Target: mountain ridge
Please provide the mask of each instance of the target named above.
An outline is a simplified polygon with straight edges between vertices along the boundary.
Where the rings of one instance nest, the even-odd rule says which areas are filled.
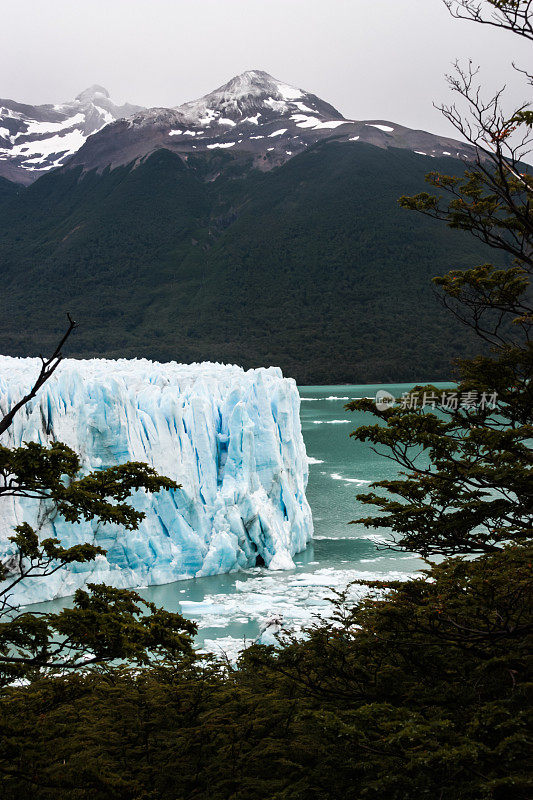
[[[219,149],[251,158],[254,167],[264,171],[278,167],[320,141],[365,142],[381,148],[398,147],[429,156],[452,155],[457,158],[470,159],[476,154],[472,148],[449,138],[411,129],[385,120],[348,120],[331,105],[311,93],[283,82],[260,70],[250,70],[235,77],[220,87],[198,99],[169,109],[161,108],[142,110],[128,119],[115,122],[90,139],[69,161],[67,167],[82,166],[84,170],[114,168],[140,159],[159,149],[167,149],[178,154],[185,160],[194,154]]]
[[[449,138],[410,128],[385,120],[348,120],[333,106],[312,93],[281,81],[261,70],[248,70],[200,98],[171,108],[155,107],[114,106],[106,90],[96,85],[79,94],[74,103],[89,105],[92,110],[92,120],[84,120],[84,128],[72,114],[76,107],[69,103],[64,106],[72,116],[64,121],[66,127],[56,136],[51,117],[60,107],[33,107],[42,113],[47,109],[47,120],[55,145],[45,144],[46,154],[21,153],[22,148],[31,140],[34,150],[38,153],[40,136],[20,137],[20,143],[0,141],[0,176],[28,184],[45,171],[56,168],[70,168],[81,165],[84,170],[113,168],[137,161],[160,149],[169,149],[185,160],[195,154],[219,149],[250,158],[254,167],[266,171],[279,166],[320,141],[365,142],[384,149],[394,147],[433,157],[445,155],[468,160],[476,154],[473,148]],[[2,103],[0,99],[0,135],[2,131]],[[107,117],[93,109],[103,109]],[[52,152],[54,146],[65,150]]]
[[[63,165],[84,143],[89,136],[100,130],[111,121],[128,116],[141,110],[141,106],[133,105],[128,103],[118,106],[111,99],[108,91],[97,83],[78,94],[74,100],[65,103],[33,105],[20,103],[10,99],[0,97],[0,177],[24,185],[28,185],[47,172]]]

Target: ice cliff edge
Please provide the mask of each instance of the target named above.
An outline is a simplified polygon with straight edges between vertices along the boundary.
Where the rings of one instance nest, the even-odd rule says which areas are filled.
[[[64,442],[78,453],[85,471],[130,461],[143,461],[182,485],[178,490],[156,494],[134,493],[132,504],[147,515],[136,532],[110,524],[84,523],[72,525],[53,513],[47,503],[26,499],[0,498],[0,558],[13,551],[9,539],[15,526],[25,520],[39,528],[43,537],[54,536],[67,546],[84,541],[95,542],[108,552],[93,563],[74,565],[45,579],[26,579],[14,599],[27,604],[68,595],[87,582],[104,582],[119,587],[137,587],[236,570],[263,562],[270,569],[291,568],[293,555],[304,549],[312,536],[312,517],[305,493],[309,469],[299,419],[299,397],[295,381],[284,378],[277,367],[246,370],[236,366],[207,363],[187,365],[136,360],[65,360],[40,392],[16,417],[12,426],[0,439],[5,446],[19,446],[23,441]],[[40,360],[0,356],[0,417],[28,390],[39,371]]]

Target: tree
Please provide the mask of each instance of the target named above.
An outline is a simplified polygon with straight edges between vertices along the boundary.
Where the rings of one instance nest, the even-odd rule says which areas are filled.
[[[398,480],[377,482],[379,492],[358,496],[363,503],[377,505],[384,514],[359,520],[368,526],[390,526],[397,535],[395,547],[420,552],[423,556],[492,553],[511,543],[520,544],[530,540],[533,503],[532,451],[529,444],[533,433],[533,347],[531,339],[532,307],[530,281],[533,265],[533,174],[525,162],[532,140],[532,115],[525,104],[506,115],[502,107],[502,90],[485,101],[477,81],[478,71],[470,64],[465,68],[457,65],[455,75],[449,78],[452,90],[467,104],[466,118],[456,105],[442,106],[443,113],[476,150],[476,158],[462,179],[431,172],[426,180],[439,194],[424,193],[400,199],[401,206],[446,222],[452,228],[465,230],[495,249],[503,263],[480,265],[464,271],[455,270],[435,280],[445,305],[489,346],[489,352],[458,364],[458,390],[447,394],[438,415],[419,406],[424,398],[434,405],[443,395],[433,386],[420,386],[396,405],[378,411],[371,401],[353,402],[347,408],[367,410],[380,418],[382,424],[365,426],[351,434],[357,439],[370,442],[379,452],[382,447],[406,470]],[[530,2],[471,2],[446,3],[458,15],[508,29],[532,40]]]
[[[443,0],[451,14],[458,19],[471,21],[511,31],[522,37],[533,40],[533,27],[531,19],[531,14],[533,3],[529,0]]]
[[[16,527],[10,540],[14,546],[14,553],[0,564],[0,686],[22,678],[34,678],[45,671],[71,670],[121,659],[140,664],[152,663],[154,658],[179,658],[192,654],[191,636],[196,630],[195,625],[142,599],[137,593],[101,585],[88,584],[88,591],[78,590],[74,597],[74,607],[55,613],[26,612],[15,605],[11,599],[14,588],[27,578],[45,578],[70,564],[88,562],[105,553],[102,548],[88,543],[66,548],[55,538],[41,539],[37,531],[25,522]],[[132,491],[140,489],[151,492],[178,488],[175,482],[159,475],[146,464],[133,462],[81,475],[79,458],[70,448],[56,441],[49,448],[30,441],[15,449],[0,445],[0,497],[19,497],[47,500],[69,522],[97,519],[103,523],[112,522],[134,531],[145,516],[126,502]],[[42,368],[32,388],[0,421],[0,432],[6,431],[19,411],[30,401],[58,367],[62,358],[61,350],[76,325],[69,316],[69,327],[51,357],[42,361]]]

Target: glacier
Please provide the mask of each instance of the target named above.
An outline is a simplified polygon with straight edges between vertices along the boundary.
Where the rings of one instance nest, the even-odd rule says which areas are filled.
[[[248,568],[260,563],[272,570],[293,568],[293,556],[304,549],[312,538],[313,522],[306,496],[308,464],[299,417],[300,400],[296,384],[275,367],[245,370],[235,365],[160,363],[147,360],[65,359],[35,398],[22,409],[0,441],[5,446],[18,446],[29,440],[45,444],[61,440],[80,455],[83,472],[131,461],[143,461],[180,484],[180,489],[151,494],[139,491],[132,495],[131,504],[146,515],[136,532],[101,522],[66,523],[48,502],[21,498],[0,498],[0,559],[8,558],[14,549],[8,538],[17,524],[26,521],[38,529],[42,537],[55,536],[66,546],[88,541],[104,548],[107,554],[88,564],[74,564],[48,577],[27,579],[18,586],[13,600],[24,605],[67,596],[88,582],[103,582],[116,587],[142,587]],[[0,356],[0,417],[29,390],[39,372],[40,359]]]

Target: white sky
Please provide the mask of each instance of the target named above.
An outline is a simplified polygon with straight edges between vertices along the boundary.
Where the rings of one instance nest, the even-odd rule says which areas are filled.
[[[263,69],[276,77],[314,93],[336,106],[346,117],[357,119],[380,118],[435,132],[450,133],[448,126],[431,103],[451,98],[443,78],[455,58],[469,58],[482,65],[484,84],[491,88],[511,79],[510,98],[519,102],[528,94],[509,69],[512,60],[531,68],[531,46],[511,34],[451,19],[440,0],[45,0],[26,0],[19,4],[2,2],[0,45],[0,96],[28,103],[59,102],[70,99],[94,82],[106,86],[115,102],[127,101],[147,106],[172,106],[202,95],[247,69]]]

